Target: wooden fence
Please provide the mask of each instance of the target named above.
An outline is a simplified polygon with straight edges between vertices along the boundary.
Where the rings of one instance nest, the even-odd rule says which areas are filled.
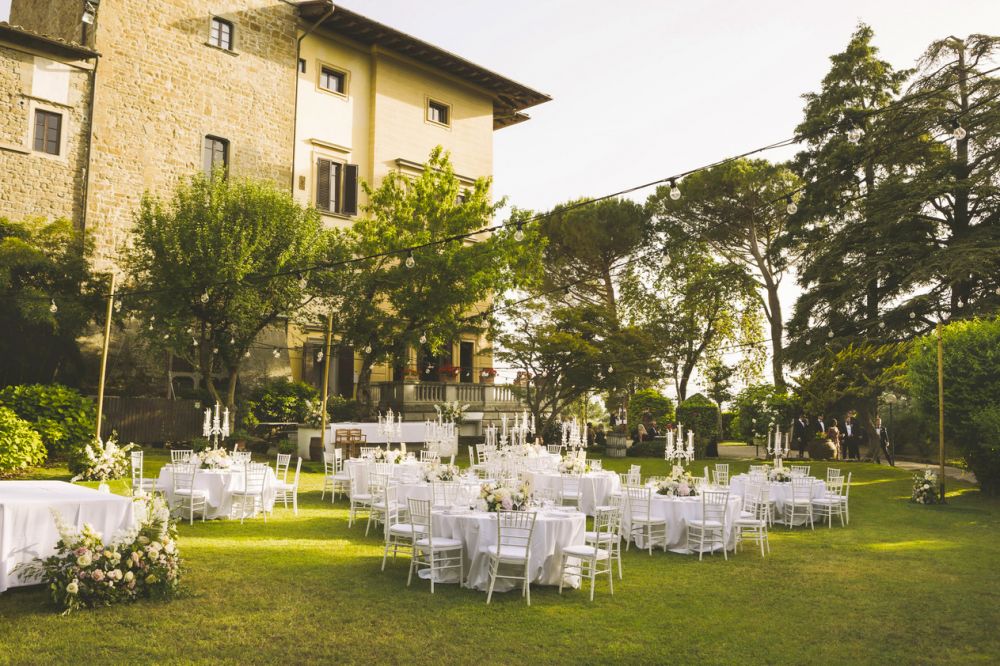
[[[117,432],[119,443],[127,443],[148,444],[189,440],[202,434],[203,413],[199,401],[157,398],[105,397],[102,436],[106,438],[112,431]]]

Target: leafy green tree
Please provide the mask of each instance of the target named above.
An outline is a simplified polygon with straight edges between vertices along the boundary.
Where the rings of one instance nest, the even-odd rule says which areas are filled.
[[[943,327],[942,336],[943,347],[945,436],[948,449],[959,451],[975,475],[983,493],[994,496],[1000,493],[1000,440],[993,426],[998,422],[997,413],[1000,408],[1000,317],[987,320],[977,319],[953,322]],[[938,410],[938,369],[936,336],[930,335],[915,342],[907,364],[907,377],[915,404],[928,420],[936,421]]]
[[[184,359],[197,368],[212,398],[233,409],[240,368],[257,336],[267,327],[299,312],[308,297],[305,269],[314,266],[333,238],[323,232],[317,212],[301,208],[289,194],[270,183],[226,178],[220,171],[210,177],[199,174],[179,184],[169,202],[145,195],[134,222],[134,248],[126,258],[132,284],[128,305],[143,317],[142,328],[150,344]],[[225,384],[219,387],[217,375],[225,376]]]
[[[737,410],[739,418],[737,429],[741,438],[749,445],[754,445],[755,441],[766,437],[772,425],[782,424],[784,430],[791,423],[799,406],[797,401],[784,389],[779,389],[769,384],[758,384],[745,387],[734,399],[734,406]]]
[[[795,256],[781,242],[789,216],[781,199],[800,184],[799,179],[789,168],[762,160],[740,159],[689,175],[681,184],[684,194],[677,200],[671,199],[669,187],[660,187],[648,202],[663,229],[678,229],[707,243],[712,252],[746,275],[756,286],[755,295],[769,325],[773,381],[777,387],[784,387],[784,324],[779,289],[789,266],[795,263]]]
[[[725,363],[719,355],[713,354],[706,358],[701,369],[706,395],[714,401],[719,409],[719,422],[718,427],[721,434],[725,434],[722,417],[723,404],[733,398],[732,387],[732,378],[736,372],[736,368]]]
[[[654,420],[658,423],[675,420],[675,406],[671,399],[654,388],[637,390],[629,402],[628,424],[630,432],[640,421],[643,414],[648,411]]]
[[[514,226],[464,240],[438,243],[446,238],[467,234],[490,225],[504,201],[491,202],[490,179],[481,178],[464,190],[455,174],[448,154],[439,147],[433,150],[421,174],[412,179],[399,172],[389,173],[377,188],[364,185],[370,201],[364,215],[347,232],[348,246],[353,257],[375,257],[354,263],[340,294],[341,302],[336,324],[343,337],[361,352],[362,363],[357,386],[358,401],[370,406],[370,382],[373,365],[382,360],[405,366],[411,348],[438,350],[452,342],[462,330],[482,331],[486,323],[468,319],[487,307],[491,299],[512,289],[531,285],[541,265],[540,254],[544,244],[531,224],[523,228],[524,240],[518,242]],[[412,254],[412,262],[399,250],[427,244]],[[526,215],[515,211],[513,221]]]
[[[694,430],[695,436],[695,447],[696,457],[703,457],[710,445],[718,442],[721,434],[719,427],[721,420],[718,406],[701,393],[696,393],[679,404],[676,415],[679,424],[683,425],[686,431]]]
[[[77,340],[101,309],[101,292],[106,290],[105,280],[92,274],[89,262],[93,243],[66,219],[49,223],[39,220],[12,222],[0,217],[0,359],[0,385],[61,381],[68,384],[80,384],[82,371],[82,362]],[[57,311],[50,311],[54,301]]]

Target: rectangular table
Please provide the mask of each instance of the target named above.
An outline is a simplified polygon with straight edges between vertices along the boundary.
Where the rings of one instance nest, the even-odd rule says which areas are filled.
[[[119,532],[132,526],[134,519],[133,503],[130,498],[97,491],[93,489],[60,481],[0,481],[0,593],[11,587],[36,583],[38,581],[24,580],[11,572],[18,564],[54,554],[59,537],[52,512],[57,510],[65,522],[78,528],[88,523],[108,542]]]

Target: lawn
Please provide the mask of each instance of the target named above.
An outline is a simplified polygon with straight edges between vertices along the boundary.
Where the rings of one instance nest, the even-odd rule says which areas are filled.
[[[865,464],[846,465],[855,474],[849,528],[774,529],[771,556],[763,560],[749,549],[728,560],[632,551],[624,556],[625,580],[616,582],[614,597],[601,585],[593,604],[580,589],[558,595],[556,588],[534,587],[530,609],[517,593],[499,594],[487,608],[484,593],[442,584],[433,597],[424,581],[405,588],[407,560],[401,559],[380,573],[381,542],[378,536],[364,537],[364,525],[348,530],[346,501],[320,502],[320,468],[311,466],[303,478],[299,517],[279,508],[268,523],[211,522],[180,527],[180,543],[186,566],[185,595],[170,603],[143,603],[59,617],[47,603],[43,588],[22,588],[0,595],[0,663],[106,662],[257,663],[471,663],[481,659],[494,663],[997,663],[1000,659],[1000,581],[1000,502],[983,498],[971,487],[952,484],[947,506],[925,507],[908,504],[910,477],[906,472]],[[641,462],[644,475],[665,472],[662,459],[605,460],[606,467],[622,470],[628,463]],[[147,475],[164,462],[161,451],[147,453]],[[64,468],[40,469],[37,478],[69,478]],[[824,465],[814,465],[813,475],[825,476]]]

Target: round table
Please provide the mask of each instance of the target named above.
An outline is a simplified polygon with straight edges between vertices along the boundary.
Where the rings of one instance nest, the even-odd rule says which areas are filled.
[[[413,483],[422,480],[424,464],[416,460],[405,460],[404,462],[391,464],[392,479],[402,483]],[[345,461],[345,468],[357,468],[357,487],[353,488],[355,493],[367,493],[369,475],[375,463],[373,459],[359,458],[352,458]]]
[[[792,499],[792,482],[766,482],[769,493],[769,498],[775,502],[775,515],[773,519],[777,520],[784,515],[785,505]],[[739,474],[730,479],[730,494],[742,497],[750,477],[745,474]],[[806,477],[811,479],[811,500],[825,497],[827,490],[825,482],[813,477]],[[808,515],[804,511],[797,515],[793,524],[800,525],[808,522]]]
[[[431,483],[423,481],[415,482],[397,482],[397,500],[404,509],[408,509],[408,499],[413,499],[433,501],[433,491]],[[478,480],[472,480],[465,477],[457,480],[461,486],[456,499],[457,507],[468,507],[470,503],[479,499],[482,481]]]
[[[700,496],[688,497],[681,497],[658,495],[653,493],[650,509],[653,519],[666,520],[667,549],[677,553],[686,554],[690,552],[687,547],[687,520],[700,520],[703,515],[702,500]],[[727,504],[724,537],[727,550],[734,550],[736,533],[732,528],[734,521],[738,519],[742,504],[742,498],[730,494]],[[626,506],[623,519],[623,529],[627,535],[630,525],[630,509]],[[645,547],[644,539],[637,535],[635,541],[640,548]]]
[[[207,500],[206,519],[231,518],[233,511],[233,492],[244,489],[245,485],[243,473],[234,469],[198,469],[194,478],[194,489],[207,491]],[[273,511],[277,479],[272,468],[266,467],[263,490],[263,501],[267,512]],[[163,489],[168,502],[172,506],[174,498],[171,465],[167,464],[161,468],[158,480],[158,487]]]
[[[595,515],[597,506],[607,505],[610,495],[621,492],[620,478],[616,473],[608,471],[589,472],[580,476],[580,487],[581,497],[579,509],[587,515]],[[556,492],[561,491],[563,474],[549,472],[536,472],[531,474],[531,485],[533,489],[550,489]]]
[[[486,592],[489,587],[489,552],[495,551],[498,537],[496,513],[464,510],[433,511],[433,534],[438,536],[460,540],[464,547],[466,580],[464,586]],[[558,586],[560,581],[562,548],[571,545],[583,545],[586,526],[586,516],[579,511],[538,511],[529,556],[529,578],[532,584]],[[494,591],[508,591],[519,587],[518,582],[509,579],[497,578]],[[438,582],[457,582],[458,573],[449,571]],[[567,576],[565,584],[579,587],[579,576]],[[424,571],[421,575],[430,576],[430,571]]]

